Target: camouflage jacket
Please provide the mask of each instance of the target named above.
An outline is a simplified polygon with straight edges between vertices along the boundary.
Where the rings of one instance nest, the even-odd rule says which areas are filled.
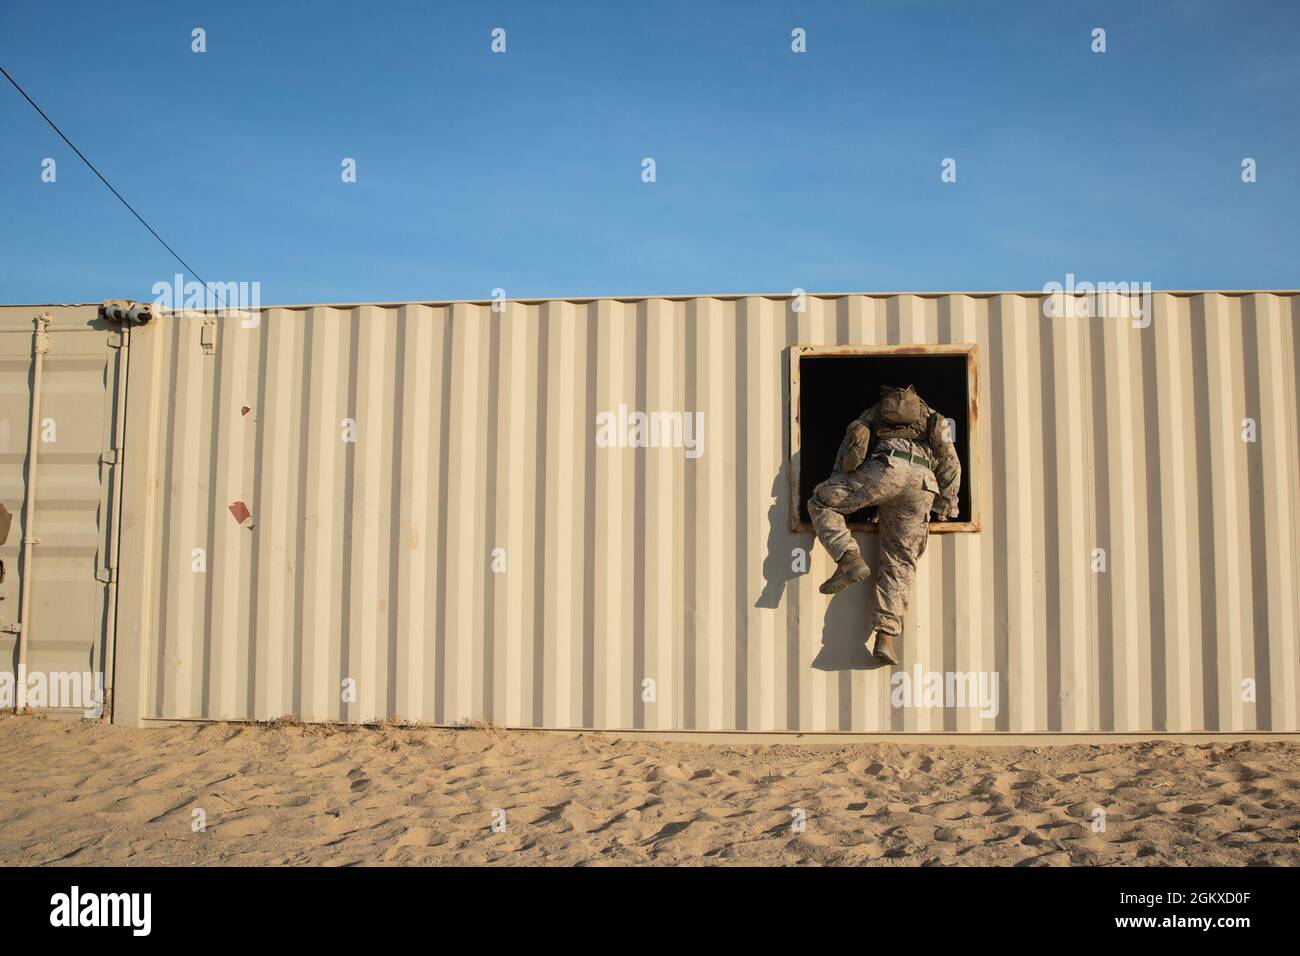
[[[893,448],[927,455],[931,461],[936,484],[936,499],[933,509],[938,515],[956,516],[958,512],[958,496],[961,480],[961,466],[950,436],[947,421],[943,416],[926,406],[926,426],[924,435],[916,441],[900,438],[881,439],[872,447],[872,436],[877,424],[879,407],[878,403],[865,410],[848,428],[835,459],[835,474],[849,475],[864,463],[867,457]]]

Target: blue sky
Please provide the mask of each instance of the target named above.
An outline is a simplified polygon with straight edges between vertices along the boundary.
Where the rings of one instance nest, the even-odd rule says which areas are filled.
[[[263,304],[488,297],[495,286],[514,296],[815,291],[1039,288],[1072,272],[1081,280],[1151,282],[1155,288],[1291,288],[1300,285],[1300,3],[1278,2],[739,3],[675,2],[361,3],[70,3],[6,0],[0,7],[0,61],[119,190],[208,281],[260,281]],[[10,87],[0,79],[0,302],[37,303],[149,297],[153,282],[171,279],[178,266]],[[492,28],[506,29],[507,53],[489,51]],[[357,183],[340,181],[342,158],[356,158]],[[957,182],[939,181],[943,158],[957,159]],[[1242,158],[1257,160],[1258,182],[1241,182]],[[192,28],[207,30],[207,53],[191,52]],[[807,30],[807,53],[791,52],[793,28]],[[1090,51],[1092,28],[1106,29],[1106,53]],[[40,181],[43,158],[57,160],[57,182]],[[655,158],[657,182],[641,182],[642,158]]]

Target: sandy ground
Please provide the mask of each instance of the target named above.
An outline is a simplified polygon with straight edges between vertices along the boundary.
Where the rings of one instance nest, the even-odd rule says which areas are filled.
[[[0,717],[0,864],[696,864],[1300,864],[1300,745],[1280,742],[1192,745],[1169,742],[1035,748],[891,745],[750,745],[668,743],[491,730],[212,725],[136,730],[94,723]],[[1093,832],[1092,813],[1105,809],[1105,832]],[[206,831],[191,829],[196,809],[205,811]],[[504,831],[491,829],[497,809],[504,810]]]

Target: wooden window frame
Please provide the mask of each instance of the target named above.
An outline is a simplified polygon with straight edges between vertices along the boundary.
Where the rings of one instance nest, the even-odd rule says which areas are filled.
[[[838,345],[831,346],[795,345],[789,347],[789,445],[786,462],[789,475],[789,530],[798,533],[813,533],[812,523],[801,519],[801,478],[799,467],[801,440],[801,424],[799,419],[801,359],[805,357],[845,357],[866,356],[879,357],[944,356],[965,355],[966,361],[968,407],[965,439],[967,443],[967,467],[962,477],[970,489],[970,521],[929,522],[929,533],[978,533],[981,529],[981,511],[980,506],[982,478],[978,422],[978,367],[977,346],[973,343],[944,343],[876,346]],[[851,531],[875,533],[879,530],[876,522],[852,522],[848,526]]]

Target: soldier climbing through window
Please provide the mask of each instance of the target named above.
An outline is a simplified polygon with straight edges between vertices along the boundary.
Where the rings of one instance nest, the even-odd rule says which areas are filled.
[[[875,658],[882,663],[899,664],[894,642],[900,635],[917,562],[925,550],[928,536],[927,514],[933,510],[936,520],[945,521],[957,515],[961,470],[945,418],[931,410],[910,385],[903,388],[882,385],[880,401],[865,411],[850,425],[838,451],[832,476],[815,488],[808,507],[815,533],[839,566],[819,590],[832,595],[872,575],[848,529],[844,517],[866,507],[877,506],[879,533],[873,629],[867,640]]]

